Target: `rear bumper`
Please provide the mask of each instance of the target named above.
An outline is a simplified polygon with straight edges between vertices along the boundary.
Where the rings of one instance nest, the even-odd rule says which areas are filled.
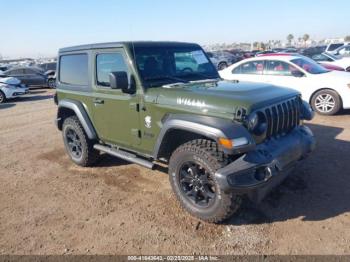
[[[233,191],[238,194],[247,195],[252,200],[257,202],[263,199],[271,190],[285,179],[293,169],[297,163],[308,155],[315,147],[315,139],[310,129],[305,126],[300,126],[284,137],[277,138],[256,146],[255,150],[245,154],[230,164],[223,168],[218,170],[215,174],[216,179],[224,192]]]

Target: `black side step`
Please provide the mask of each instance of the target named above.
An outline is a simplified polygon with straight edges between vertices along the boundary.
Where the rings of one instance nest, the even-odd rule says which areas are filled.
[[[135,155],[125,151],[123,151],[106,146],[101,145],[99,144],[95,144],[94,147],[95,149],[106,153],[111,155],[122,159],[130,162],[138,164],[147,168],[151,169],[154,167],[154,163],[151,162],[144,159],[140,158]]]

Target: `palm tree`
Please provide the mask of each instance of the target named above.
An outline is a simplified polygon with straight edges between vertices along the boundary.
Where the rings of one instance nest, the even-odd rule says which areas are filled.
[[[308,41],[310,37],[309,34],[304,34],[303,37],[305,47],[306,45],[307,40]]]
[[[344,39],[345,42],[350,42],[350,35],[347,35]]]
[[[287,39],[290,46],[291,44],[291,42],[294,38],[295,37],[291,34],[290,33],[287,37]]]

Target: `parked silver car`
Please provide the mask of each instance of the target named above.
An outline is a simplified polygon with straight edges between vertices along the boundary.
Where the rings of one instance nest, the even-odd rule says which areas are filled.
[[[228,52],[224,51],[214,51],[212,52],[207,52],[207,54],[211,61],[216,67],[218,70],[222,70],[229,66],[230,65],[235,63],[239,61],[240,59],[236,56]]]

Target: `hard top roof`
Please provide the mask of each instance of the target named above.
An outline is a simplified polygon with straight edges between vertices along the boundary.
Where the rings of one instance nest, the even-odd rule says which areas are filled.
[[[67,47],[59,49],[59,53],[78,51],[84,50],[95,49],[117,48],[120,47],[129,47],[133,45],[136,47],[158,46],[198,46],[197,44],[193,43],[180,42],[166,41],[127,41],[125,42],[114,42],[100,43],[81,45]]]

